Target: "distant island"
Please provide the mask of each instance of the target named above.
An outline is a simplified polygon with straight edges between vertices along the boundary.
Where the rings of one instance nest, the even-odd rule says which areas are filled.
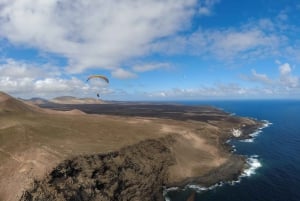
[[[104,104],[66,103],[45,101],[29,102],[12,97],[0,91],[0,200],[12,201],[51,200],[63,201],[68,200],[159,200],[164,200],[163,193],[163,187],[181,186],[191,183],[203,186],[210,186],[221,181],[228,181],[236,179],[247,166],[245,157],[233,153],[230,145],[226,143],[228,139],[242,139],[249,138],[251,133],[263,126],[263,122],[248,118],[234,116],[219,109],[208,106],[190,106],[166,104],[108,103]]]

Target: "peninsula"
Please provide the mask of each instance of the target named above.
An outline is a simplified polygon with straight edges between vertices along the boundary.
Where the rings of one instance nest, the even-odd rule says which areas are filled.
[[[49,103],[37,105],[20,100],[1,92],[0,99],[0,200],[14,201],[21,200],[55,200],[59,201],[72,200],[143,200],[156,201],[164,200],[162,191],[164,186],[183,186],[192,182],[204,186],[209,186],[221,181],[236,179],[246,166],[245,158],[233,153],[226,141],[232,138],[240,139],[249,138],[249,134],[262,127],[262,122],[248,118],[234,116],[219,109],[207,106],[189,106],[166,104],[134,103],[77,104],[67,104]]]

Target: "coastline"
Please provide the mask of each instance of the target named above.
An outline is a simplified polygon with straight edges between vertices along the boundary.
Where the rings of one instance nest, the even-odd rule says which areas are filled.
[[[245,157],[232,153],[232,147],[226,142],[230,139],[242,140],[251,138],[251,134],[255,131],[259,130],[262,127],[263,123],[257,120],[239,117],[231,114],[229,116],[226,112],[213,108],[208,108],[211,110],[222,116],[222,118],[220,118],[206,121],[209,125],[213,125],[212,131],[217,128],[219,129],[217,133],[222,135],[218,137],[218,152],[221,152],[222,156],[226,155],[227,162],[222,163],[206,170],[200,176],[194,173],[190,175],[182,175],[178,177],[178,170],[182,170],[187,171],[187,161],[180,161],[178,154],[183,148],[188,152],[186,149],[188,149],[192,143],[191,140],[197,140],[195,133],[190,130],[186,130],[178,133],[178,130],[183,128],[174,127],[169,125],[161,129],[169,135],[169,142],[162,140],[167,149],[170,150],[170,154],[165,160],[174,157],[174,159],[166,169],[164,169],[166,175],[160,177],[165,177],[160,184],[156,184],[155,186],[160,185],[165,188],[177,186],[183,187],[193,185],[203,186],[200,188],[210,188],[213,186],[219,185],[224,182],[236,180],[240,177],[249,166]],[[199,120],[195,121],[195,118],[202,115],[189,112],[188,118],[180,117],[176,116],[175,120],[186,121],[192,121],[192,123],[184,128],[193,126],[200,122]],[[241,131],[242,135],[237,137],[232,134],[232,127],[238,127]],[[138,115],[148,118],[152,114],[146,113],[140,114]],[[230,122],[230,125],[217,125],[226,121]],[[190,153],[193,154],[198,151],[193,147]],[[129,115],[123,111],[120,116],[124,116]],[[170,115],[170,111],[165,109],[168,113],[168,118],[172,117]],[[159,187],[160,196],[164,194]],[[186,140],[187,145],[181,141]],[[132,111],[128,107],[127,112]],[[210,111],[205,108],[205,112]],[[162,118],[164,118],[164,114],[161,114]],[[136,109],[136,105],[132,106]],[[145,104],[141,107],[145,108]],[[178,106],[176,106],[176,110],[178,110]],[[67,108],[71,110],[75,108]],[[203,107],[201,112],[203,115]],[[195,170],[195,166],[191,168]],[[173,178],[175,174],[177,178]],[[222,122],[217,121],[220,119]],[[137,144],[132,146],[138,146]],[[227,120],[224,119],[226,116]],[[163,106],[162,108],[167,106]],[[201,118],[202,122],[203,118]]]
[[[192,197],[194,197],[194,192],[200,193],[204,191],[212,190],[216,188],[221,187],[226,184],[233,185],[237,184],[241,182],[243,178],[248,177],[250,177],[255,174],[256,170],[261,167],[262,167],[262,165],[259,160],[259,156],[257,155],[249,155],[251,156],[243,155],[238,155],[244,158],[244,166],[242,170],[241,168],[241,172],[238,176],[234,176],[228,179],[218,181],[211,185],[206,185],[200,182],[197,182],[197,178],[195,178],[190,182],[182,185],[174,186],[164,186],[164,190],[163,193],[165,200],[166,201],[170,201],[170,199],[167,194],[173,191],[183,191],[192,190],[192,193],[190,195],[188,200]],[[267,120],[261,120],[262,125],[256,129],[257,130],[252,133],[248,133],[248,139],[247,137],[243,137],[239,139],[235,138],[230,138],[225,142],[232,148],[231,150],[234,154],[235,150],[236,152],[235,145],[230,144],[231,140],[236,140],[242,142],[249,143],[253,143],[256,137],[261,133],[263,129],[268,127],[273,124]]]
[[[238,177],[245,167],[246,159],[232,152],[232,147],[225,142],[230,138],[239,139],[248,138],[250,133],[262,126],[262,122],[253,119],[233,116],[216,108],[203,106],[198,106],[131,104],[121,105],[116,104],[94,105],[55,105],[57,112],[41,109],[37,110],[21,102],[10,100],[4,102],[5,108],[3,115],[0,115],[2,122],[15,122],[10,125],[0,129],[2,135],[8,135],[11,129],[15,130],[15,135],[20,137],[11,138],[23,146],[14,147],[14,151],[2,149],[17,159],[9,158],[1,164],[1,168],[10,172],[0,174],[0,184],[3,188],[0,192],[0,197],[11,198],[6,200],[14,200],[11,194],[19,194],[21,189],[26,190],[21,199],[26,200],[33,200],[39,196],[46,196],[47,192],[62,198],[53,200],[62,200],[76,196],[83,200],[95,200],[97,196],[102,196],[103,200],[112,200],[119,196],[121,200],[129,197],[139,200],[149,197],[149,200],[163,200],[163,186],[182,186],[192,183],[196,183],[207,187],[225,180],[231,180]],[[242,134],[238,137],[233,136],[232,129],[240,129]],[[69,111],[76,109],[84,112],[75,114],[61,111]],[[36,154],[43,152],[43,156],[36,158]],[[10,188],[17,183],[19,187],[14,189]],[[8,105],[12,103],[11,109],[7,110]],[[121,177],[113,177],[117,174]],[[51,184],[47,188],[46,183]]]

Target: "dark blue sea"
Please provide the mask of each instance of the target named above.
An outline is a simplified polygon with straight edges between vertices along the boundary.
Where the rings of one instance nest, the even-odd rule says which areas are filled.
[[[197,191],[195,198],[196,201],[300,201],[300,101],[291,100],[291,101],[284,100],[252,101],[202,101],[180,102],[189,105],[212,105],[239,116],[243,116],[255,118],[259,120],[268,120],[271,124],[260,132],[253,141],[243,142],[239,141],[229,142],[236,147],[236,153],[249,156],[249,163],[253,168],[244,173],[239,182],[232,184],[227,183],[210,189],[202,190],[194,186],[193,188],[187,188],[183,190],[172,190],[167,192],[166,200],[177,201],[186,201],[192,191]]]

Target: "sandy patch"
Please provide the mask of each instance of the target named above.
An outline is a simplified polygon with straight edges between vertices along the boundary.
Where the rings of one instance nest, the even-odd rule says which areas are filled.
[[[18,154],[9,153],[0,148],[1,153],[2,152],[9,156],[13,160],[9,160],[3,164],[1,164],[0,181],[0,200],[11,201],[15,201],[19,199],[21,195],[23,190],[31,184],[34,178],[41,178],[48,172],[58,163],[60,159],[55,155],[44,148],[32,148],[30,149]]]
[[[223,164],[227,161],[227,158],[220,154],[217,146],[212,145],[207,143],[206,139],[195,132],[191,129],[189,129],[177,126],[163,125],[161,129],[162,132],[177,134],[176,141],[172,146],[172,151],[176,158],[176,165],[172,166],[169,173],[171,182],[175,182],[174,183],[186,178],[197,177],[206,174],[210,170],[215,167],[221,166]]]
[[[141,118],[133,118],[129,120],[127,120],[127,123],[133,124],[146,123],[151,123],[152,121],[148,118],[149,119]]]

